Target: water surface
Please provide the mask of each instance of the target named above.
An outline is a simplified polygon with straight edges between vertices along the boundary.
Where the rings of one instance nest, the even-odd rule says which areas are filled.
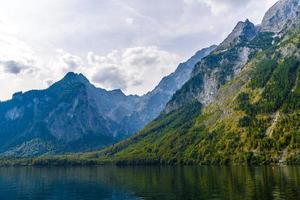
[[[108,199],[106,200],[133,199],[180,199],[187,200],[192,199],[209,200],[228,199],[246,200],[250,199],[261,200],[281,199],[296,200],[300,200],[300,167],[210,167],[206,166],[200,167],[128,167],[102,166],[100,167],[30,167],[0,168],[0,200],[93,200]]]

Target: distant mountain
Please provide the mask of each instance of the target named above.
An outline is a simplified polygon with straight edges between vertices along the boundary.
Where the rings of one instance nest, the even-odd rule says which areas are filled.
[[[266,13],[261,26],[255,26],[247,20],[243,22],[239,22],[231,34],[213,52],[198,63],[193,70],[191,78],[175,93],[162,114],[148,125],[136,135],[128,139],[99,152],[90,153],[88,158],[97,160],[115,162],[119,164],[155,164],[159,163],[170,164],[216,164],[239,163],[259,164],[280,163],[290,164],[295,163],[300,164],[300,43],[299,0],[280,0]]]
[[[126,96],[120,91],[108,91],[101,89],[95,88],[82,74],[68,73],[63,79],[45,90],[35,91],[31,91],[24,93],[16,93],[10,101],[0,103],[0,151],[7,155],[14,155],[25,156],[52,153],[59,153],[67,151],[82,151],[96,149],[115,142],[120,138],[124,138],[122,134],[122,130],[116,121],[121,117],[121,113],[128,112],[133,109],[132,103],[138,100],[138,96]]]
[[[97,88],[88,81],[88,79],[81,74],[69,73],[61,80],[44,90],[36,90],[23,93],[21,92],[14,94],[11,100],[4,102],[0,102],[0,155],[13,156],[30,156],[52,154],[59,154],[67,152],[78,152],[99,149],[132,135],[150,121],[157,117],[175,91],[181,87],[189,78],[194,64],[210,53],[214,47],[212,47],[199,51],[198,53],[185,63],[181,64],[174,73],[164,78],[154,90],[143,96],[131,95],[127,96],[120,90],[107,91],[101,88]]]
[[[205,48],[199,51],[193,56],[185,62],[180,64],[177,68],[175,72],[163,78],[160,82],[155,88],[155,89],[146,94],[147,95],[142,96],[139,102],[136,106],[136,108],[134,112],[123,120],[122,124],[125,125],[126,129],[133,133],[137,132],[139,130],[152,120],[157,117],[160,113],[165,107],[167,103],[172,97],[175,92],[180,89],[185,82],[190,78],[192,71],[196,63],[197,63],[202,59],[210,54],[210,53],[218,46],[214,45],[207,48]]]

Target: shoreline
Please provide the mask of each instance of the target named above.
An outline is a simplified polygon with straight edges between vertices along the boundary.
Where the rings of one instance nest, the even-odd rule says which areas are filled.
[[[300,163],[290,163],[286,162],[276,163],[252,163],[240,162],[212,163],[171,163],[156,161],[146,161],[134,160],[130,161],[120,160],[108,160],[84,159],[80,158],[76,159],[72,158],[73,159],[62,157],[34,157],[30,158],[0,158],[0,168],[5,167],[30,167],[28,166],[37,167],[50,167],[73,166],[80,166],[84,167],[93,166],[133,166],[131,167],[140,166],[300,166]]]

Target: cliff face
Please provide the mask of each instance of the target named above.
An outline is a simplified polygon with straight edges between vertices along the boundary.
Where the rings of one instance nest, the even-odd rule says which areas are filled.
[[[226,164],[230,163],[245,164],[276,164],[280,163],[291,164],[300,164],[299,154],[300,150],[300,47],[300,34],[299,29],[297,34],[293,32],[285,35],[271,46],[255,54],[247,63],[239,74],[222,86],[218,91],[212,102],[204,106],[197,101],[191,102],[167,114],[161,116],[152,122],[136,136],[104,150],[104,151],[92,154],[104,160],[108,160],[122,164],[160,163],[167,164]]]
[[[28,156],[90,150],[103,147],[130,136],[150,121],[157,118],[134,136],[104,151],[100,154],[117,160],[146,160],[157,162],[196,162],[203,163],[228,162],[226,160],[260,162],[278,162],[296,159],[299,151],[299,101],[299,39],[300,18],[299,13],[299,0],[280,0],[266,14],[260,27],[255,26],[248,20],[238,23],[232,32],[218,47],[214,46],[200,51],[185,63],[180,64],[174,73],[164,78],[154,90],[143,96],[126,96],[120,90],[108,91],[94,87],[83,75],[70,73],[46,90],[16,93],[12,100],[0,103],[0,154],[8,155]]]
[[[197,99],[201,104],[206,105],[214,100],[214,98],[220,86],[230,80],[239,73],[247,62],[250,56],[256,52],[264,49],[288,32],[290,30],[294,30],[300,27],[300,0],[280,0],[267,11],[260,26],[254,26],[248,19],[244,22],[239,22],[225,40],[208,56],[196,65],[192,73],[192,78],[181,88],[183,89],[177,91],[169,102],[164,110],[164,113],[168,113],[177,109],[184,105],[186,103]]]
[[[108,107],[117,107],[117,101],[109,101],[114,95],[121,99],[124,94],[115,94],[104,90],[98,89],[91,85],[85,77],[80,74],[68,73],[62,80],[56,83],[46,90],[28,92],[15,94],[12,100],[0,103],[1,151],[8,155],[18,155],[22,156],[35,155],[46,153],[57,153],[67,151],[81,151],[90,150],[103,147],[116,141],[122,137],[120,126],[105,113]],[[99,99],[95,97],[95,93],[102,96],[102,104],[97,103]],[[129,97],[133,102],[136,97]],[[35,149],[30,151],[27,149]]]
[[[20,92],[15,94],[13,98],[9,101],[0,103],[0,155],[29,156],[86,151],[99,149],[130,136],[140,129],[146,124],[157,117],[175,91],[181,87],[189,78],[195,63],[199,61],[211,52],[215,47],[213,46],[200,51],[185,63],[180,64],[175,72],[170,75],[165,77],[154,90],[143,96],[131,95],[127,96],[120,90],[107,91],[101,88],[97,88],[88,81],[88,79],[81,74],[69,73],[62,79],[47,89],[38,91],[31,91],[24,93]]]
[[[261,31],[268,32],[273,32],[277,33],[283,30],[283,29],[287,22],[292,21],[299,21],[300,1],[298,0],[280,0],[273,6],[268,10],[263,19],[261,26]]]
[[[244,22],[239,22],[231,33],[212,53],[196,64],[193,70],[191,79],[179,90],[174,95],[165,108],[164,113],[168,113],[175,110],[188,103],[196,99],[202,104],[206,105],[212,101],[217,91],[221,85],[230,80],[241,71],[242,68],[248,60],[250,54],[256,51],[260,47],[248,45],[257,36],[258,32],[256,27],[248,19]]]
[[[220,50],[225,50],[241,42],[241,40],[249,41],[253,39],[256,35],[258,31],[257,27],[247,19],[245,22],[239,21],[233,30],[227,37],[218,47],[217,49]]]
[[[300,39],[299,18],[293,17],[297,10],[298,1],[280,1],[268,11],[259,31],[246,21],[237,25],[235,29],[220,46],[196,65],[192,73],[191,79],[187,81],[181,89],[176,92],[166,107],[165,111],[136,135],[107,149],[90,155],[95,155],[106,161],[108,160],[122,164],[160,163],[177,164],[214,164],[237,163],[262,164],[279,163],[300,163],[300,103]]]

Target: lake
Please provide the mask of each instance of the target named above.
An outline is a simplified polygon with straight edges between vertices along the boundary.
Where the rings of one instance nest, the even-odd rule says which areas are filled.
[[[0,168],[0,200],[92,200],[105,199],[110,200],[129,199],[156,199],[160,200],[167,199],[181,199],[185,200],[194,199],[204,200],[233,199],[241,200],[253,199],[258,200],[262,199],[266,200],[277,199],[300,200],[300,167],[249,167],[243,166],[211,167],[207,166],[197,167],[128,167],[106,166],[100,166],[98,167],[19,167]]]

